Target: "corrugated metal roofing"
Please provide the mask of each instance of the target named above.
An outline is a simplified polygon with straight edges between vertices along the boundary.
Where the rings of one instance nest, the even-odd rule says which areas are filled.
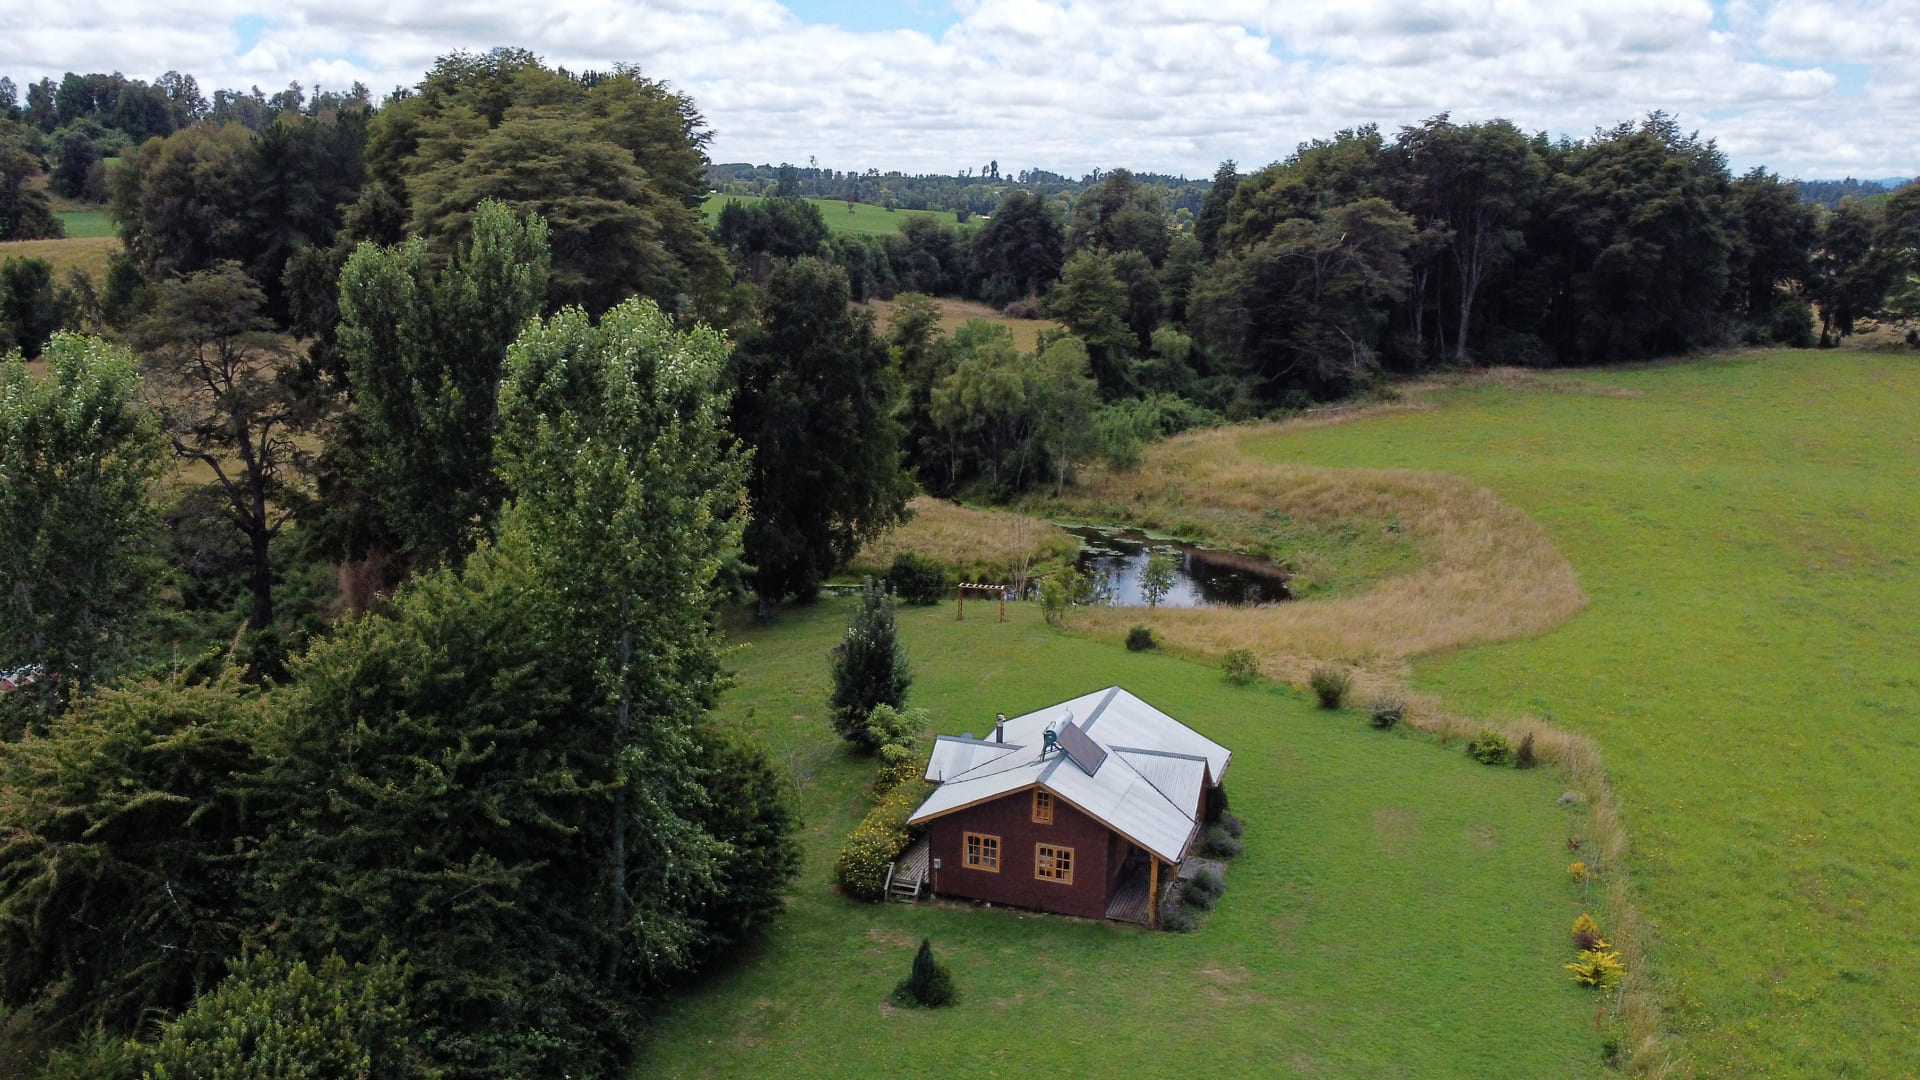
[[[1208,773],[1218,782],[1230,759],[1229,751],[1116,686],[1008,721],[1006,744],[942,737],[933,754],[945,779],[909,820],[917,823],[1034,786],[1041,786],[1166,861],[1179,862],[1197,828],[1193,813]],[[1041,735],[1050,725],[1062,730],[1071,723],[1108,762],[1088,773],[1062,752],[1044,754]],[[962,772],[951,768],[964,760],[973,764]],[[935,764],[930,762],[928,776],[934,780]]]
[[[929,781],[938,782],[965,773],[982,764],[1022,748],[1017,745],[951,736],[939,736],[936,740],[924,778]]]

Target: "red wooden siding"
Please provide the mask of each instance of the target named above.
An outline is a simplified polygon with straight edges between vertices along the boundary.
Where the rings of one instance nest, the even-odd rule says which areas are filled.
[[[1103,825],[1056,797],[1051,825],[1032,822],[1032,789],[1026,789],[934,819],[929,824],[930,854],[942,867],[932,872],[933,888],[941,894],[1097,919],[1105,918],[1109,888],[1128,845]],[[1001,866],[997,874],[964,866],[963,835],[968,832],[999,836],[1001,843]],[[1073,848],[1073,883],[1067,885],[1035,877],[1037,844]]]

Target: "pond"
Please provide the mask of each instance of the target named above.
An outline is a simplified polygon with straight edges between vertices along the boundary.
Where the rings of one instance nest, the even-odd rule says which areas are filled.
[[[1292,599],[1284,571],[1274,563],[1241,553],[1152,538],[1137,530],[1089,527],[1071,527],[1067,531],[1083,543],[1077,566],[1095,580],[1099,602],[1124,607],[1147,607],[1141,584],[1148,560],[1154,551],[1167,551],[1177,558],[1174,584],[1160,606],[1179,608],[1197,608],[1277,602]]]

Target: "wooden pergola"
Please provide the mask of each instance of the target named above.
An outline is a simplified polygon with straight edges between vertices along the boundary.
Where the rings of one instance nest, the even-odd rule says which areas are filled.
[[[962,582],[956,586],[956,620],[964,620],[964,603],[968,590],[999,593],[999,621],[1004,623],[1007,586],[1000,585]]]

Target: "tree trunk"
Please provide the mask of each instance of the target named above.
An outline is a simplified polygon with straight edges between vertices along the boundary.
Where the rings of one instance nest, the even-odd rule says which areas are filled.
[[[263,522],[256,521],[254,527],[249,530],[251,551],[250,587],[252,594],[252,610],[248,627],[253,630],[264,630],[272,624],[274,617],[272,593],[272,572],[268,531]]]

